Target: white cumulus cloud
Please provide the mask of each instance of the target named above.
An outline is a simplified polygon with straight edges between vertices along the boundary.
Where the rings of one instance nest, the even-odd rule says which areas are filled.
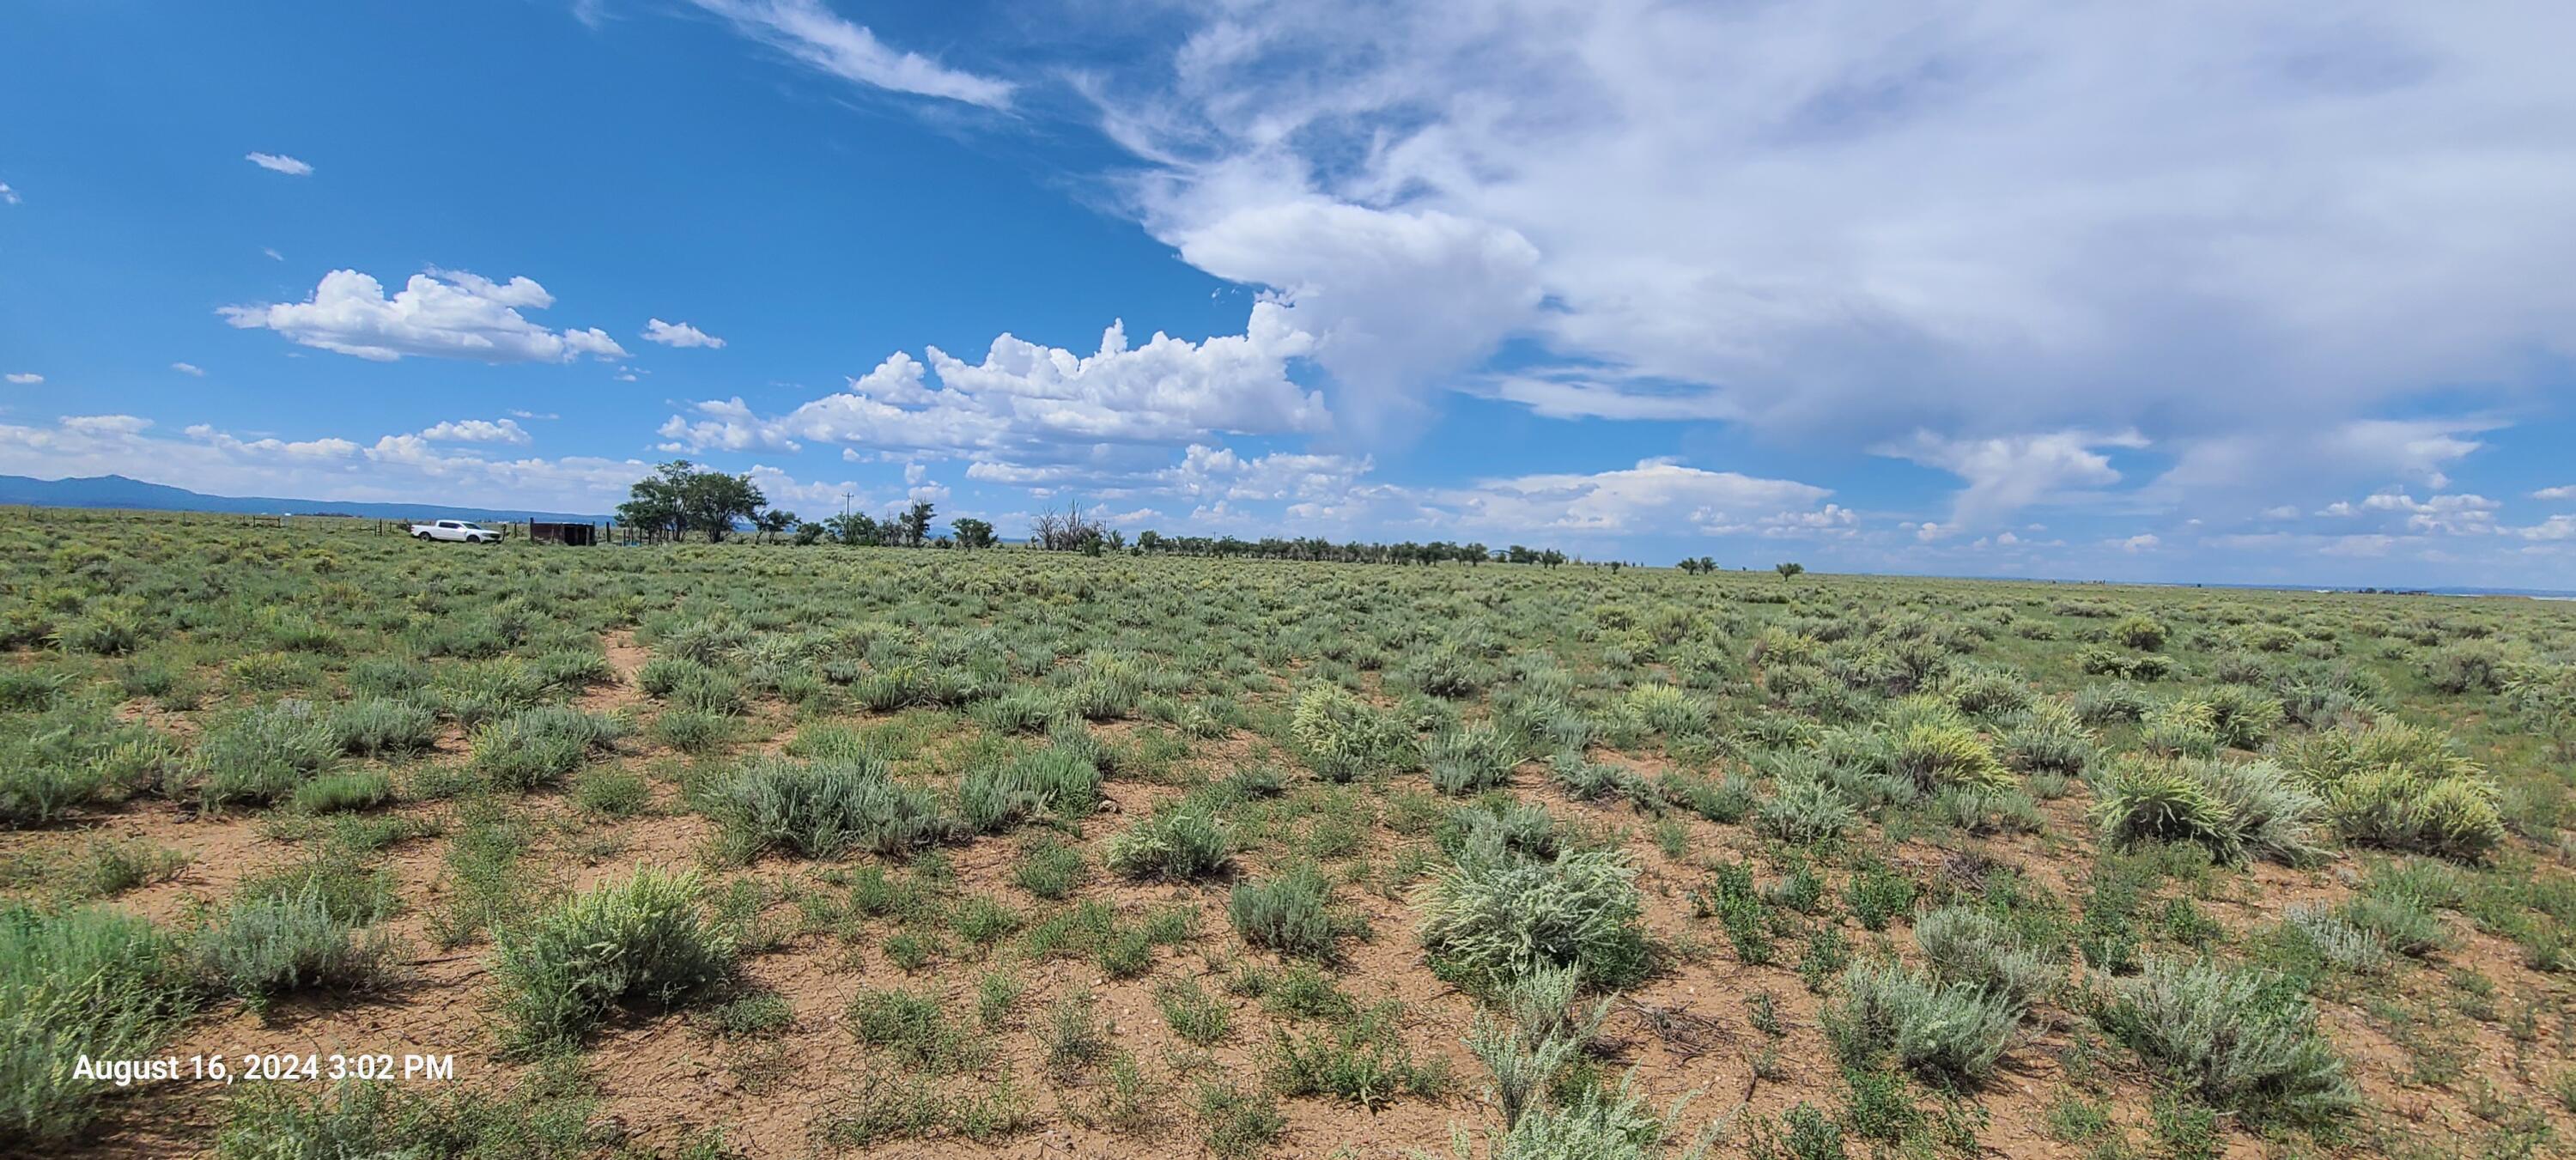
[[[1958,476],[1968,483],[1955,499],[1950,520],[1938,526],[1938,536],[1989,525],[2033,504],[2064,500],[2076,489],[2100,488],[2120,481],[2121,475],[2097,447],[2140,448],[2146,442],[2134,432],[2104,434],[2072,430],[1974,439],[1945,438],[1928,431],[1918,431],[1912,440],[1880,448],[1879,454],[1908,459]]]
[[[474,419],[444,421],[420,432],[420,438],[436,441],[522,444],[531,442],[531,436],[514,420],[505,418],[497,421]]]
[[[462,271],[434,271],[413,275],[402,289],[388,298],[380,281],[359,271],[343,269],[326,273],[306,302],[223,307],[218,313],[237,328],[273,330],[300,344],[377,361],[394,361],[406,356],[470,359],[492,363],[569,362],[584,354],[605,360],[628,354],[607,333],[596,328],[553,331],[528,320],[519,311],[549,307],[555,300],[538,283],[521,275],[502,284]]]
[[[929,347],[924,362],[899,351],[839,392],[771,417],[759,414],[738,398],[694,403],[692,416],[673,415],[660,429],[669,451],[795,449],[811,442],[882,451],[933,451],[979,458],[1062,460],[1069,444],[1180,444],[1215,433],[1272,434],[1319,432],[1331,424],[1322,399],[1289,378],[1288,362],[1311,351],[1313,339],[1289,325],[1282,306],[1255,303],[1246,333],[1192,342],[1157,333],[1141,346],[1131,345],[1122,324],[1107,328],[1095,353],[1086,356],[1002,334],[974,364]]]
[[[686,348],[723,348],[726,340],[709,334],[688,323],[670,323],[657,318],[651,318],[641,335],[649,341],[668,346]]]

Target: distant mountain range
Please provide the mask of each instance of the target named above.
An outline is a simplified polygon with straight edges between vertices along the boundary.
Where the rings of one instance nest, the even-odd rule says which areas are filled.
[[[504,521],[529,519],[591,523],[606,519],[605,515],[443,505],[219,496],[113,475],[48,480],[0,474],[0,505],[257,514],[338,515],[383,519],[460,519]]]

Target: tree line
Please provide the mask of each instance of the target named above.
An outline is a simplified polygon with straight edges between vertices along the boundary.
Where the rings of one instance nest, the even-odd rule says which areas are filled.
[[[762,542],[788,537],[801,546],[827,541],[852,546],[991,548],[999,543],[992,523],[967,516],[950,520],[950,535],[934,537],[935,505],[923,499],[882,518],[852,511],[813,522],[773,506],[747,474],[726,474],[676,459],[634,485],[615,517],[654,541],[684,539],[693,532],[720,543],[748,524]],[[1572,561],[1562,550],[1513,544],[1496,550],[1480,542],[1377,543],[1308,537],[1164,536],[1155,530],[1142,531],[1131,545],[1124,533],[1068,504],[1063,511],[1043,511],[1033,518],[1028,546],[1039,550],[1083,552],[1094,556],[1113,553],[1411,565],[1504,563],[1556,568]],[[1680,561],[1682,571],[1703,574],[1719,570],[1713,558],[1703,556]],[[1798,564],[1777,565],[1784,579],[1804,571]]]
[[[653,475],[630,486],[630,499],[617,507],[616,520],[652,541],[677,541],[697,533],[711,543],[721,543],[749,524],[761,541],[791,536],[797,544],[814,544],[828,539],[846,545],[985,548],[998,543],[990,522],[962,517],[951,521],[952,537],[934,537],[935,504],[916,500],[907,508],[880,518],[861,513],[844,513],[818,521],[804,520],[792,512],[774,507],[750,476],[703,469],[684,459],[662,464]]]

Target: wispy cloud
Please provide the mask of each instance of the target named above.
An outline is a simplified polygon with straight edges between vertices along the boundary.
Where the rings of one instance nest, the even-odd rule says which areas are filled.
[[[879,89],[945,99],[995,109],[1008,108],[1015,86],[1008,82],[946,67],[924,55],[888,47],[869,29],[842,18],[817,0],[695,0],[699,7],[727,18],[738,31],[784,52],[807,65],[850,82]]]
[[[313,165],[291,156],[256,151],[246,154],[245,159],[266,170],[293,176],[310,176],[314,171]]]

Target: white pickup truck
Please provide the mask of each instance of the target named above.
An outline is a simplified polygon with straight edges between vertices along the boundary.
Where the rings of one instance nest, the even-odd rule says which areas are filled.
[[[411,534],[422,541],[449,541],[471,543],[497,543],[501,537],[501,531],[484,527],[472,521],[452,520],[439,520],[434,522],[409,525]]]

